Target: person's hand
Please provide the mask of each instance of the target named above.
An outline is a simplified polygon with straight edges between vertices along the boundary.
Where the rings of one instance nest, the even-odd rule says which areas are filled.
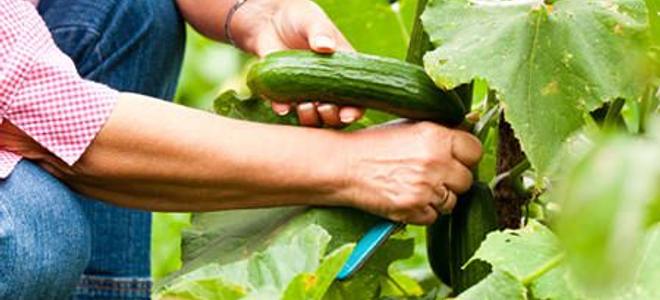
[[[400,222],[418,224],[431,224],[441,214],[450,212],[456,203],[458,194],[466,192],[471,186],[473,179],[470,169],[479,161],[482,153],[480,142],[474,136],[462,131],[454,130],[430,123],[423,122],[415,124],[404,124],[393,127],[373,129],[347,134],[349,149],[349,191],[351,205],[369,212]]]
[[[273,52],[290,49],[309,49],[318,53],[330,54],[336,51],[354,51],[351,45],[318,5],[308,0],[249,0],[237,11],[231,24],[232,32],[235,37],[237,45],[246,51],[254,53],[262,57]],[[280,115],[286,115],[295,107],[301,124],[308,126],[324,126],[338,128],[358,120],[363,114],[363,110],[355,107],[339,107],[333,104],[325,103],[306,102],[293,107],[289,104],[272,102],[273,111]]]

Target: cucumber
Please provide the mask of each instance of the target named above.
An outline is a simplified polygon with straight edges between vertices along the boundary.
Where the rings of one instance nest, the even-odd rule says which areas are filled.
[[[438,217],[435,223],[427,227],[426,233],[427,251],[427,256],[433,273],[444,283],[451,286],[450,266],[451,254],[450,234],[451,228],[451,215],[443,215]]]
[[[491,272],[489,264],[482,261],[473,261],[463,269],[465,263],[472,257],[483,241],[488,233],[498,229],[498,219],[496,209],[494,203],[494,198],[490,189],[486,184],[476,182],[467,193],[460,197],[452,214],[451,227],[451,253],[452,259],[450,265],[451,282],[452,288],[455,294],[459,294],[480,281],[484,278]]]
[[[344,105],[359,106],[376,109],[403,117],[418,120],[427,120],[451,126],[460,124],[464,118],[465,110],[460,100],[439,89],[427,75],[422,67],[394,59],[362,54],[341,52],[330,55],[323,55],[305,51],[292,50],[279,52],[269,55],[251,67],[247,77],[247,83],[253,93],[264,99],[281,102],[296,102],[313,101],[328,102]]]
[[[452,214],[439,217],[435,223],[427,228],[427,254],[433,271],[441,280],[451,286],[454,294],[458,295],[483,279],[490,273],[490,267],[487,263],[480,261],[473,261],[463,269],[464,264],[472,257],[488,233],[498,229],[498,221],[494,203],[494,199],[490,189],[486,184],[476,182],[467,193],[460,196]]]

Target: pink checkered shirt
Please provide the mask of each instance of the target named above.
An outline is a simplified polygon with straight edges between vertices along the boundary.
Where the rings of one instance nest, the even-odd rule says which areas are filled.
[[[57,48],[45,24],[31,3],[21,0],[0,0],[0,122],[9,121],[69,165],[74,164],[84,152],[108,118],[119,94],[106,86],[81,79],[72,61]],[[14,153],[0,149],[0,178],[6,178],[22,157]]]

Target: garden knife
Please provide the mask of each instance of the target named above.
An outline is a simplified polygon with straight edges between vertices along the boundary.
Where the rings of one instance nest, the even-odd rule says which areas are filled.
[[[358,271],[382,244],[394,233],[405,226],[405,224],[391,221],[384,219],[372,227],[365,233],[357,243],[349,257],[336,277],[337,280],[344,280],[349,278]]]

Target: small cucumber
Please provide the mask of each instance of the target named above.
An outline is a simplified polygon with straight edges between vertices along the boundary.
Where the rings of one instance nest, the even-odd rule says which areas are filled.
[[[487,263],[480,261],[474,261],[463,268],[466,262],[472,257],[483,241],[488,233],[498,229],[498,219],[493,196],[489,187],[485,184],[476,182],[468,192],[460,197],[452,214],[451,227],[451,250],[452,256],[450,272],[452,281],[452,287],[455,294],[459,294],[480,281],[484,278],[491,272],[490,267]]]
[[[247,79],[247,83],[252,92],[261,98],[282,102],[298,102],[311,101],[330,102],[342,105],[359,106],[376,109],[394,114],[398,116],[418,120],[428,120],[451,126],[460,124],[464,120],[465,110],[460,100],[439,89],[427,75],[422,67],[395,59],[355,53],[340,52],[330,55],[323,55],[305,51],[292,50],[279,52],[269,55],[251,67]]]
[[[448,285],[451,285],[450,268],[451,254],[450,233],[451,215],[443,215],[438,217],[435,223],[427,227],[426,233],[427,251],[427,256],[433,273],[444,283]]]
[[[489,187],[485,184],[476,182],[467,193],[460,196],[452,214],[439,217],[435,223],[427,228],[427,250],[429,261],[434,272],[441,280],[451,286],[455,295],[459,294],[480,281],[490,273],[490,268],[487,263],[480,261],[475,261],[463,268],[465,264],[474,254],[488,233],[498,229],[498,221],[493,196]]]

